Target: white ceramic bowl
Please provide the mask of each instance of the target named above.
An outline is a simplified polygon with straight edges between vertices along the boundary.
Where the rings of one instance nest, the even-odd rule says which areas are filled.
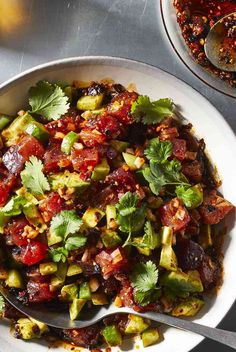
[[[126,86],[131,83],[135,84],[139,93],[148,95],[153,99],[170,96],[179,107],[183,116],[193,123],[197,135],[206,141],[207,151],[217,167],[220,176],[223,181],[222,192],[229,201],[236,204],[236,189],[235,185],[236,175],[236,169],[234,163],[236,152],[236,142],[234,134],[217,110],[201,95],[185,83],[173,76],[154,67],[138,62],[125,59],[109,57],[80,57],[55,61],[36,67],[21,74],[0,86],[0,111],[6,113],[13,114],[24,106],[27,100],[28,89],[38,81],[43,79],[72,82],[74,80],[100,80],[106,78],[111,78]],[[224,283],[217,297],[206,304],[204,311],[195,321],[209,326],[214,327],[220,322],[232,305],[236,296],[236,272],[235,268],[236,246],[236,229],[233,222],[227,224],[231,229],[225,242],[225,258],[224,262],[225,272]],[[158,352],[188,352],[201,341],[203,337],[171,328],[167,328],[164,334],[164,341],[157,346],[150,346],[144,351],[155,352],[158,348]],[[0,350],[10,352],[25,352],[29,347],[35,352],[44,352],[48,351],[46,344],[34,342],[28,343],[14,339],[9,332],[9,325],[0,321]],[[135,347],[125,349],[132,351]],[[112,351],[120,350],[116,348]]]

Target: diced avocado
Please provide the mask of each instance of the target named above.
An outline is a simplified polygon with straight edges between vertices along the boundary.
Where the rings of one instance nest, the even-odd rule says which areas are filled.
[[[13,269],[11,269],[8,274],[8,277],[5,282],[8,287],[12,288],[16,288],[23,289],[24,287],[23,279],[22,278],[20,274],[17,270]]]
[[[31,135],[43,143],[47,143],[49,139],[50,134],[46,129],[43,124],[40,123],[35,121],[33,121],[29,123],[25,129],[25,132]]]
[[[105,305],[109,303],[108,300],[108,299],[105,293],[99,293],[95,292],[97,293],[92,293],[91,295],[92,303],[95,305]]]
[[[109,346],[120,346],[122,343],[122,336],[117,326],[115,325],[108,325],[102,330],[101,334],[103,335],[106,342]]]
[[[36,197],[35,197],[30,193],[29,193],[25,187],[21,187],[20,189],[16,190],[16,194],[19,196],[23,197],[24,198],[30,203],[36,205],[39,203],[39,202]]]
[[[126,164],[128,165],[131,170],[136,170],[138,169],[136,165],[135,166],[135,162],[137,158],[136,156],[128,153],[123,152],[122,154]]]
[[[60,287],[64,284],[67,272],[67,267],[68,269],[67,263],[59,262],[57,265],[57,271],[51,278],[51,285],[53,289],[56,289]]]
[[[0,234],[4,233],[3,232],[4,226],[6,225],[10,218],[10,216],[7,216],[2,213],[1,212],[0,210]]]
[[[81,283],[80,286],[79,294],[79,298],[86,300],[91,300],[91,294],[90,287],[88,283],[89,282],[83,282],[85,283]]]
[[[45,263],[41,263],[39,266],[39,268],[40,274],[44,276],[45,275],[49,275],[54,274],[57,270],[57,263],[52,262],[49,262]]]
[[[72,86],[65,86],[67,87],[63,87],[65,88],[63,89],[65,94],[69,99],[69,102],[73,101],[72,100],[73,91]]]
[[[49,247],[59,243],[62,242],[63,238],[62,237],[57,235],[50,229],[49,230],[47,234],[47,239],[48,245]]]
[[[174,271],[167,273],[165,273],[161,279],[161,284],[168,287],[172,290],[179,296],[179,294],[183,293],[196,292],[201,292],[203,291],[203,287],[199,276],[196,271],[192,271],[187,274],[183,272],[179,270],[175,272]]]
[[[84,299],[76,298],[75,297],[69,307],[69,312],[71,321],[72,320],[74,320],[78,318],[79,314],[86,302],[86,300]]]
[[[43,233],[47,228],[47,226],[44,221],[36,205],[32,204],[30,204],[28,205],[23,207],[23,212],[26,218],[29,222],[32,225],[41,233]]]
[[[200,233],[198,237],[199,244],[205,249],[213,245],[212,237],[211,233],[212,231],[211,225],[207,224],[203,224],[200,229]],[[0,222],[1,224],[1,219]]]
[[[4,140],[7,147],[9,147],[12,145],[17,144],[19,137],[24,133],[26,128],[29,124],[30,123],[35,121],[32,116],[28,113],[26,113],[22,116],[19,116],[11,123],[9,127],[4,130],[3,129],[2,135]]]
[[[176,256],[174,250],[173,250],[171,245],[164,244],[163,243],[161,252],[159,265],[164,268],[171,271],[177,271],[177,267],[178,265]]]
[[[99,181],[100,180],[104,180],[109,173],[110,171],[110,167],[108,163],[106,158],[103,158],[100,164],[96,165],[93,171],[91,178],[93,180]]]
[[[102,232],[101,237],[103,243],[106,248],[112,248],[117,246],[122,243],[122,240],[120,236],[115,231],[104,228],[103,228]]]
[[[86,227],[92,228],[96,226],[104,216],[105,214],[103,211],[97,208],[91,208],[89,207],[85,212],[82,218],[83,221]]]
[[[124,152],[129,145],[129,143],[127,142],[116,140],[112,140],[110,143],[111,146],[117,151],[121,153]]]
[[[28,318],[20,318],[15,325],[15,333],[16,337],[21,338],[25,340],[35,339],[36,338],[40,338],[41,336],[40,329],[38,325],[34,322]]]
[[[82,268],[77,264],[70,264],[68,268],[67,275],[68,276],[70,277],[71,276],[77,275],[81,273],[82,273]]]
[[[149,327],[149,324],[141,317],[131,314],[129,314],[128,317],[128,322],[125,329],[125,333],[128,334],[137,334],[141,333]]]
[[[100,108],[101,107],[104,96],[104,94],[99,94],[101,95],[89,96],[83,96],[78,99],[77,104],[77,109],[80,110],[95,110]]]
[[[172,228],[165,226],[164,225],[161,229],[162,244],[167,245],[172,245],[173,239],[173,232]]]
[[[5,127],[11,123],[14,118],[14,117],[8,115],[2,114],[0,116],[0,131],[4,129]]]
[[[106,208],[106,216],[107,228],[113,230],[117,228],[118,227],[116,219],[117,215],[116,213],[116,209],[115,205],[107,205]]]
[[[197,314],[204,304],[204,301],[194,297],[192,297],[176,305],[172,311],[172,315],[177,317],[180,316],[193,316]]]
[[[136,248],[140,254],[142,254],[148,256],[151,254],[151,249],[147,247],[137,246],[142,243],[143,239],[143,237],[135,237],[133,240],[133,241],[136,245]]]
[[[29,318],[33,323],[37,324],[38,328],[39,326],[40,332],[41,335],[49,331],[49,329],[47,325],[46,324],[39,321],[30,317]]]
[[[75,172],[70,173],[67,169],[64,173],[59,173],[50,175],[49,179],[52,189],[56,191],[60,188],[65,188],[63,187],[70,188],[75,188],[75,191],[79,193],[83,191],[87,188],[88,188],[90,184],[88,181],[84,181],[81,179],[79,174]]]
[[[75,142],[79,139],[79,135],[76,133],[72,131],[71,131],[63,138],[61,146],[61,151],[68,155],[71,153],[71,150]]]
[[[72,284],[66,285],[62,287],[61,292],[61,296],[62,300],[69,302],[72,302],[74,298],[77,298],[78,296],[78,285],[74,283]]]
[[[156,343],[157,343],[160,338],[160,336],[158,330],[155,328],[149,328],[143,332],[141,336],[144,348],[145,347],[155,344]]]

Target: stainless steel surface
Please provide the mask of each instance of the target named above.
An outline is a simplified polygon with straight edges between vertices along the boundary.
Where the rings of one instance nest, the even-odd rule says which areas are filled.
[[[3,82],[9,78],[31,67],[54,59],[80,55],[109,55],[125,57],[139,60],[159,67],[171,73],[184,80],[203,94],[212,103],[216,106],[228,122],[234,131],[236,131],[235,100],[217,92],[205,85],[193,75],[188,70],[173,51],[162,25],[158,0],[0,0],[1,17],[0,22],[0,82]],[[203,342],[192,351],[197,352],[213,351],[217,352],[231,352],[230,348],[222,346],[214,342],[208,340]],[[229,330],[235,330],[236,312],[236,303],[231,311],[220,325],[220,327]],[[214,123],[214,116],[212,116],[212,123]]]
[[[232,61],[233,62],[229,61],[220,60],[220,52],[222,45],[222,44],[226,38],[226,33],[225,28],[223,22],[223,20],[229,18],[227,17],[235,16],[236,19],[236,12],[229,14],[218,21],[216,22],[207,35],[204,47],[206,55],[209,60],[215,66],[222,70],[235,72],[236,70],[236,54],[234,50],[232,48],[231,56],[232,54]]]
[[[25,307],[16,300],[16,298],[0,285],[0,291],[10,303],[25,314],[46,324],[56,328],[63,329],[83,328],[89,326],[98,322],[104,318],[108,317],[114,314],[133,314],[134,311],[128,307],[118,308],[113,305],[97,307],[88,311],[84,315],[80,314],[80,320],[71,321],[68,312],[63,312],[51,311],[45,308],[45,306],[32,309],[29,307]],[[147,312],[145,313],[135,312],[135,314],[141,317],[160,323],[187,331],[193,332],[213,340],[230,347],[236,349],[236,332],[233,332],[201,325],[185,319],[182,319],[154,312]]]

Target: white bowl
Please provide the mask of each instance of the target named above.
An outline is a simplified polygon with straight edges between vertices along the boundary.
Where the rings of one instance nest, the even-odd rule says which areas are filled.
[[[200,94],[181,80],[157,68],[138,62],[125,59],[109,57],[78,57],[54,61],[29,70],[19,75],[0,86],[0,111],[5,113],[14,114],[24,106],[27,100],[28,89],[38,81],[43,79],[72,82],[74,80],[100,80],[106,78],[110,78],[126,86],[132,82],[139,93],[148,95],[153,99],[170,96],[179,107],[183,116],[193,124],[198,136],[206,140],[207,151],[217,167],[218,171],[223,183],[221,191],[228,200],[236,205],[236,189],[235,185],[236,175],[236,169],[234,163],[236,152],[236,140],[234,134],[218,111]],[[236,246],[236,229],[231,220],[230,228],[225,243],[225,255],[224,264],[225,270],[224,283],[217,297],[207,303],[203,313],[195,321],[208,326],[215,327],[227,313],[236,298],[236,272],[235,268]],[[203,338],[194,334],[185,332],[171,328],[167,328],[164,335],[165,340],[158,345],[149,347],[144,351],[155,352],[158,348],[158,352],[187,352],[199,343]],[[30,342],[30,346],[23,341],[14,339],[9,332],[9,325],[0,321],[0,351],[15,352],[25,352],[27,348],[31,348],[35,352],[44,352],[48,350],[45,343]],[[125,350],[135,351],[135,347],[131,347]],[[119,350],[114,347],[113,351]]]

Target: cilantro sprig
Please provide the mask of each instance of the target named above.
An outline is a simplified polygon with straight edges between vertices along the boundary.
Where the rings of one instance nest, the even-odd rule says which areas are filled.
[[[134,117],[136,121],[140,121],[144,124],[155,124],[161,122],[165,117],[174,115],[173,114],[173,103],[171,99],[167,98],[151,102],[149,97],[147,96],[139,96],[137,100],[132,104],[131,111],[132,116]]]
[[[137,205],[139,199],[136,193],[127,192],[120,198],[119,202],[116,206],[118,213],[117,219],[119,226],[119,230],[124,233],[128,234],[127,238],[123,246],[124,247],[132,243],[131,239],[132,233],[140,230],[144,224],[145,218],[145,208],[143,205],[139,207]]]
[[[152,225],[150,221],[148,221],[145,223],[144,230],[144,235],[141,242],[137,244],[138,247],[147,248],[154,250],[154,249],[159,247],[161,243],[161,239],[159,233],[155,232]]]
[[[31,156],[27,162],[25,164],[25,168],[20,174],[22,182],[22,183],[27,190],[31,193],[35,195],[43,195],[45,192],[50,190],[50,186],[48,181],[46,177],[42,172],[43,168],[43,163],[38,159],[34,156]]]
[[[143,171],[143,175],[145,179],[149,182],[149,186],[151,190],[155,195],[159,195],[159,194],[163,186],[186,186],[190,187],[188,181],[181,171],[181,164],[178,160],[174,159],[170,161],[168,159],[172,154],[172,146],[171,142],[167,141],[161,141],[157,138],[152,140],[151,140],[148,146],[145,151],[145,155],[149,160],[150,163],[148,168],[147,166]]]
[[[155,293],[156,290],[158,290],[157,285],[156,287],[158,280],[158,270],[156,264],[151,261],[149,261],[145,263],[140,263],[136,264],[132,273],[130,277],[132,285],[134,289],[134,295],[135,299],[139,304],[144,306],[148,304],[152,301],[152,298]]]
[[[68,98],[65,94],[62,89],[59,85],[50,83],[46,81],[39,81],[35,86],[30,88],[29,93],[29,103],[31,107],[31,113],[33,113],[41,115],[45,118],[49,120],[55,120],[59,119],[61,115],[65,114],[69,108]]]
[[[51,222],[49,231],[53,234],[62,238],[63,242],[63,246],[55,248],[50,248],[49,252],[53,261],[58,262],[60,261],[65,262],[69,254],[69,251],[77,249],[84,246],[87,241],[87,237],[81,234],[78,234],[78,230],[79,231],[83,222],[77,215],[75,210],[64,210],[54,216]]]

